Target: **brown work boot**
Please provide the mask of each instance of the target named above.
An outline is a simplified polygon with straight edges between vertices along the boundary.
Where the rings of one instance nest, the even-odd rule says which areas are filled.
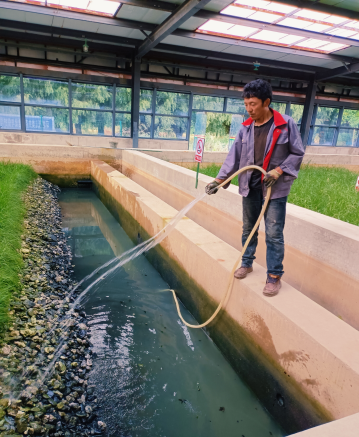
[[[263,293],[264,295],[269,297],[277,295],[281,287],[281,280],[280,276],[268,275],[265,287],[264,286]]]
[[[246,267],[242,266],[235,271],[234,276],[234,277],[238,279],[242,279],[246,277],[248,273],[249,273],[253,271],[253,267]]]

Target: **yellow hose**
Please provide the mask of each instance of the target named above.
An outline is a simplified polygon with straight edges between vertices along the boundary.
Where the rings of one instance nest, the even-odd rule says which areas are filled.
[[[179,306],[178,300],[174,290],[171,290],[174,298],[178,314],[183,323],[188,327],[193,328],[202,328],[209,324],[217,315],[221,309],[225,304],[230,294],[233,285],[234,279],[234,273],[238,266],[247,247],[253,236],[260,224],[262,217],[263,217],[269,202],[271,194],[271,187],[268,187],[266,197],[260,214],[256,223],[247,239],[245,244],[242,249],[241,253],[232,270],[230,274],[229,280],[226,292],[222,298],[217,308],[211,317],[205,322],[199,325],[193,325],[186,322],[182,316]],[[251,165],[242,168],[236,172],[226,180],[217,187],[220,188],[224,186],[236,176],[241,173],[250,169],[255,169],[261,171],[265,176],[266,172],[260,166]]]

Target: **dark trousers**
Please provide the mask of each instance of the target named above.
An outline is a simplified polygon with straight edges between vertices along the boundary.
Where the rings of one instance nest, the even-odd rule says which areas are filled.
[[[264,216],[265,220],[265,237],[267,249],[266,255],[267,269],[267,274],[270,274],[282,276],[284,272],[283,270],[284,248],[284,238],[283,233],[285,222],[287,196],[270,200]],[[250,190],[248,196],[242,198],[243,212],[243,221],[242,248],[245,243],[257,220],[260,214],[264,200],[262,190]],[[251,267],[255,258],[255,254],[258,242],[258,229],[254,235],[245,252],[242,259],[242,266],[247,267]]]

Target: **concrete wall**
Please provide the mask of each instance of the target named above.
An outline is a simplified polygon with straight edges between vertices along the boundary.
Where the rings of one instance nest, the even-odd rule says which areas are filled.
[[[292,437],[358,437],[359,433],[359,413],[339,420],[320,426],[292,435]]]
[[[273,298],[266,298],[262,293],[265,280],[265,270],[257,264],[255,271],[244,280],[235,280],[231,294],[225,309],[208,329],[210,335],[237,371],[252,388],[271,413],[290,433],[314,426],[329,420],[342,418],[359,412],[359,332],[284,282],[280,294]],[[225,292],[231,270],[239,254],[237,250],[191,220],[184,217],[172,232],[161,244],[149,252],[147,256],[197,319],[201,323],[208,318]],[[177,213],[175,209],[133,181],[104,163],[92,162],[92,176],[100,198],[116,217],[133,240],[137,241],[138,232],[144,239],[157,233]],[[278,401],[283,399],[284,407]]]
[[[123,148],[132,148],[132,138],[127,138],[92,136],[68,135],[37,133],[0,132],[0,144],[6,144],[39,145],[54,146],[62,145],[64,146],[69,145],[79,147],[92,147]],[[163,149],[188,150],[188,141],[167,140],[145,139],[139,139],[139,148]]]
[[[359,330],[359,228],[355,226],[288,203],[285,231],[286,250],[284,264],[285,280],[294,287]],[[213,179],[199,174],[199,187],[195,190],[195,173],[189,170],[150,156],[130,151],[123,151],[121,164],[118,168],[132,179],[175,208],[180,209],[205,190],[204,186]],[[216,195],[208,196],[188,213],[188,217],[238,250],[241,249],[242,215],[241,197],[236,186],[231,186],[226,190],[221,190]],[[264,225],[262,222],[256,261],[264,268],[266,265],[266,248],[264,238]]]

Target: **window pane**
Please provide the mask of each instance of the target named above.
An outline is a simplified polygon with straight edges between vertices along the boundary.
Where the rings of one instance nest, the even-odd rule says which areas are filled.
[[[73,107],[93,109],[112,109],[112,100],[113,86],[87,84],[76,83],[72,83],[72,105]]]
[[[131,135],[131,114],[116,113],[115,118],[115,136],[126,137],[130,137]]]
[[[0,101],[13,102],[21,102],[20,79],[20,77],[12,76],[0,75]]]
[[[69,102],[69,96],[68,83],[59,81],[47,80],[43,79],[39,79],[23,78],[24,90],[24,99],[25,103],[30,103],[42,105],[68,106]]]
[[[336,146],[352,147],[356,147],[357,143],[358,135],[358,130],[352,129],[341,129],[340,128],[337,142]]]
[[[339,108],[335,108],[323,107],[319,106],[317,112],[317,114],[316,119],[314,124],[318,125],[322,125],[335,126],[337,123],[338,116],[339,112]]]
[[[159,114],[182,115],[188,115],[189,103],[189,94],[184,94],[169,92],[162,92],[158,91],[156,94],[156,113]]]
[[[20,107],[12,106],[0,105],[0,129],[9,130],[20,130],[21,128]]]
[[[335,132],[335,128],[319,127],[314,127],[314,128],[311,145],[327,145],[331,146],[333,144],[333,140]]]
[[[169,117],[163,116],[155,116],[155,121],[154,138],[169,138],[186,139],[187,125],[188,118]]]
[[[198,109],[208,111],[223,111],[224,105],[224,98],[219,97],[207,96],[198,95],[194,95],[193,98],[193,109]]]
[[[234,121],[232,131],[234,132],[240,129],[240,124],[236,125],[235,121],[243,121],[243,117],[241,116],[223,113],[222,115],[215,112],[192,112],[191,127],[189,142],[189,149],[194,151],[194,146],[195,136],[200,135],[205,135],[205,151],[228,151],[230,140],[230,133],[232,121]],[[238,120],[233,120],[234,117]]]
[[[290,115],[297,124],[301,124],[304,107],[304,105],[294,104],[290,104]]]
[[[131,111],[131,106],[132,90],[131,88],[117,87],[116,90],[116,110],[123,111]]]
[[[229,112],[238,114],[242,114],[245,118],[248,118],[248,114],[244,106],[244,102],[242,99],[238,99],[228,98],[227,101],[227,107],[226,112]]]
[[[286,103],[282,102],[271,102],[270,107],[275,110],[282,114],[285,114],[286,108]]]
[[[65,133],[69,132],[69,110],[65,109],[52,108],[40,107],[25,107],[25,114],[26,130],[29,131],[44,132]]]
[[[72,112],[73,130],[74,134],[93,135],[105,135],[112,136],[112,113],[108,112],[87,111],[81,110],[73,110]]]
[[[152,115],[146,115],[140,114],[139,119],[139,137],[148,138],[151,136],[151,131]]]
[[[342,126],[354,127],[358,128],[359,126],[359,111],[357,110],[344,109],[343,114],[341,125]]]
[[[147,90],[141,89],[140,92],[140,112],[143,112],[152,113],[152,104],[153,90]]]

